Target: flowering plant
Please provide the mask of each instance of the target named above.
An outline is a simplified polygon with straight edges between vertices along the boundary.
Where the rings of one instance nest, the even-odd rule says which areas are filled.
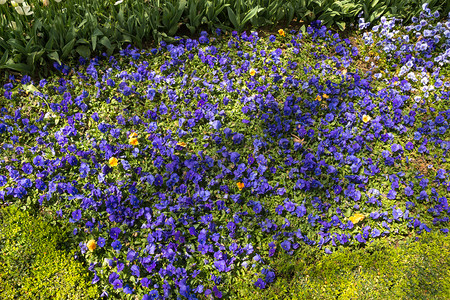
[[[30,104],[26,107],[5,106],[1,109],[0,134],[3,140],[0,165],[0,199],[6,204],[17,202],[28,208],[41,205],[52,209],[59,222],[71,224],[78,251],[77,258],[88,261],[93,284],[99,284],[104,294],[147,299],[181,296],[192,299],[203,296],[220,298],[233,295],[233,287],[240,278],[262,290],[276,278],[270,264],[274,256],[316,249],[328,253],[347,247],[360,247],[375,239],[396,239],[435,229],[448,232],[449,167],[446,157],[450,144],[446,138],[450,115],[448,108],[448,74],[440,67],[447,64],[450,22],[443,24],[425,9],[417,28],[404,27],[384,18],[380,26],[365,34],[364,41],[382,54],[375,58],[367,45],[355,45],[315,21],[304,31],[261,39],[256,32],[231,35],[220,41],[203,32],[198,40],[177,38],[174,44],[163,43],[148,52],[129,47],[120,51],[120,56],[81,60],[79,67],[70,71],[65,65],[54,65],[64,76],[34,82],[26,75],[17,83],[13,77],[2,88],[3,102],[22,104],[25,97]],[[408,75],[386,65],[410,63]],[[426,82],[412,79],[429,72]]]

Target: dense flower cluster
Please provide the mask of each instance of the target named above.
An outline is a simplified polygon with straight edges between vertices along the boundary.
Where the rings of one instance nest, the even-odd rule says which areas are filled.
[[[238,35],[235,31],[227,42],[217,42],[216,38],[205,33],[197,40],[178,38],[175,44],[164,43],[148,52],[127,48],[119,56],[80,62],[81,66],[71,71],[65,66],[55,65],[65,76],[33,83],[26,75],[17,85],[14,80],[4,85],[3,97],[11,100],[28,97],[30,106],[1,108],[0,135],[3,139],[0,167],[0,198],[6,203],[21,201],[29,205],[36,199],[40,204],[53,209],[59,217],[73,223],[73,236],[79,243],[80,254],[89,261],[93,284],[102,284],[103,294],[120,293],[140,295],[144,299],[172,298],[175,294],[193,300],[200,294],[221,298],[235,276],[248,276],[256,288],[264,288],[276,278],[270,266],[270,257],[281,251],[291,254],[306,247],[316,247],[329,253],[343,246],[357,246],[378,238],[439,229],[447,234],[450,211],[446,194],[450,191],[449,166],[446,158],[450,145],[448,129],[450,120],[448,69],[444,69],[450,53],[450,22],[441,23],[426,8],[414,26],[402,27],[393,20],[384,20],[363,36],[366,44],[360,47],[349,39],[342,39],[315,21],[304,33],[279,31],[279,35],[262,39],[255,33]],[[361,56],[367,55],[364,65],[356,64]],[[380,51],[375,55],[369,46]]]

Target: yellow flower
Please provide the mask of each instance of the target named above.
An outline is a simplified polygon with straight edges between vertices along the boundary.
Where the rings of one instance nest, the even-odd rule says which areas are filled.
[[[129,144],[135,146],[139,144],[138,139],[134,137],[131,137],[129,140]]]
[[[317,101],[319,101],[323,98],[319,95],[316,95],[318,96],[314,99]]]
[[[355,224],[356,224],[361,221],[364,220],[365,216],[365,215],[358,213],[357,213],[353,216],[352,216],[349,218],[352,223]]]
[[[244,183],[238,182],[237,185],[239,189],[240,192],[245,186]]]
[[[111,157],[109,160],[109,165],[113,167],[117,166],[118,162],[118,159],[114,157]]]
[[[279,29],[278,31],[279,35],[283,36],[284,38],[285,34],[285,33],[283,29]]]
[[[328,99],[329,97],[327,94],[323,94],[322,96],[324,99]]]
[[[96,241],[92,239],[93,240],[89,240],[87,243],[87,248],[91,251],[95,250],[97,246]]]
[[[127,137],[132,138],[137,137],[137,133],[135,132],[133,132]]]
[[[257,73],[256,72],[252,67],[250,70],[250,75],[253,76]]]
[[[186,147],[188,145],[184,142],[178,142],[177,145],[182,147]]]
[[[367,115],[364,115],[362,119],[364,123],[366,123],[370,121],[371,119],[371,117]]]

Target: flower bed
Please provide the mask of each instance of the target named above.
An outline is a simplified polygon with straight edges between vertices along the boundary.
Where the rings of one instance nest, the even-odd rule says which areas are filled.
[[[448,138],[449,100],[448,64],[450,22],[441,22],[426,9],[412,26],[403,27],[387,19],[362,36],[365,43],[339,37],[315,21],[304,33],[279,31],[278,35],[260,39],[257,33],[217,37],[202,33],[198,40],[180,39],[174,44],[164,44],[148,52],[129,48],[121,51],[120,56],[84,61],[75,69],[56,64],[63,76],[34,83],[25,75],[19,84],[12,79],[4,87],[2,102],[17,105],[2,107],[0,120],[1,152],[0,198],[6,203],[18,202],[27,207],[43,206],[52,210],[61,221],[73,223],[73,239],[79,243],[78,257],[89,261],[93,284],[100,285],[103,294],[131,299],[135,295],[148,299],[183,297],[194,299],[203,295],[220,298],[232,296],[234,283],[243,279],[261,289],[275,280],[275,271],[270,267],[273,254],[283,251],[291,255],[315,249],[330,253],[344,247],[360,248],[376,239],[412,239],[424,231],[439,230],[447,234],[448,215],[449,165],[446,159],[450,143]]]

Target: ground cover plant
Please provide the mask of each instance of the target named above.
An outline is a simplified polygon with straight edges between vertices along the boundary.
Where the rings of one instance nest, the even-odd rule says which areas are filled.
[[[395,299],[447,299],[450,292],[450,284],[444,279],[450,275],[450,259],[448,255],[450,243],[450,237],[435,232],[422,234],[419,241],[411,243],[400,243],[394,246],[383,239],[375,241],[365,248],[357,249],[348,247],[341,251],[322,257],[302,256],[295,261],[295,267],[288,271],[279,272],[292,264],[292,257],[276,260],[273,266],[277,271],[277,280],[269,287],[262,290],[240,288],[242,298],[253,299]]]
[[[74,69],[55,63],[62,76],[33,82],[27,75],[16,81],[13,76],[2,88],[0,128],[2,147],[0,166],[0,198],[7,204],[15,203],[24,209],[41,209],[53,214],[56,222],[72,224],[73,238],[79,248],[75,258],[88,262],[93,282],[106,297],[151,299],[184,297],[190,299],[234,297],[236,284],[243,282],[261,290],[275,280],[277,271],[270,266],[273,258],[282,254],[297,257],[316,251],[329,254],[345,248],[361,249],[378,240],[415,240],[422,232],[435,231],[448,234],[449,163],[446,158],[450,144],[448,131],[450,31],[450,21],[424,6],[424,11],[407,26],[394,19],[381,18],[381,24],[364,31],[361,39],[343,38],[316,21],[304,31],[279,32],[263,39],[256,32],[223,34],[219,29],[213,34],[202,33],[198,40],[179,38],[172,45],[161,42],[158,48],[146,51],[129,48],[120,51],[120,56],[104,56],[91,60],[80,59],[80,65]],[[363,31],[369,25],[362,20],[359,25]]]
[[[89,272],[81,262],[73,260],[72,256],[75,249],[68,250],[61,247],[67,239],[67,234],[59,227],[53,226],[42,217],[34,217],[28,212],[19,210],[16,206],[10,206],[1,209],[0,242],[0,295],[2,299],[91,299],[99,296],[97,287],[89,284]]]

